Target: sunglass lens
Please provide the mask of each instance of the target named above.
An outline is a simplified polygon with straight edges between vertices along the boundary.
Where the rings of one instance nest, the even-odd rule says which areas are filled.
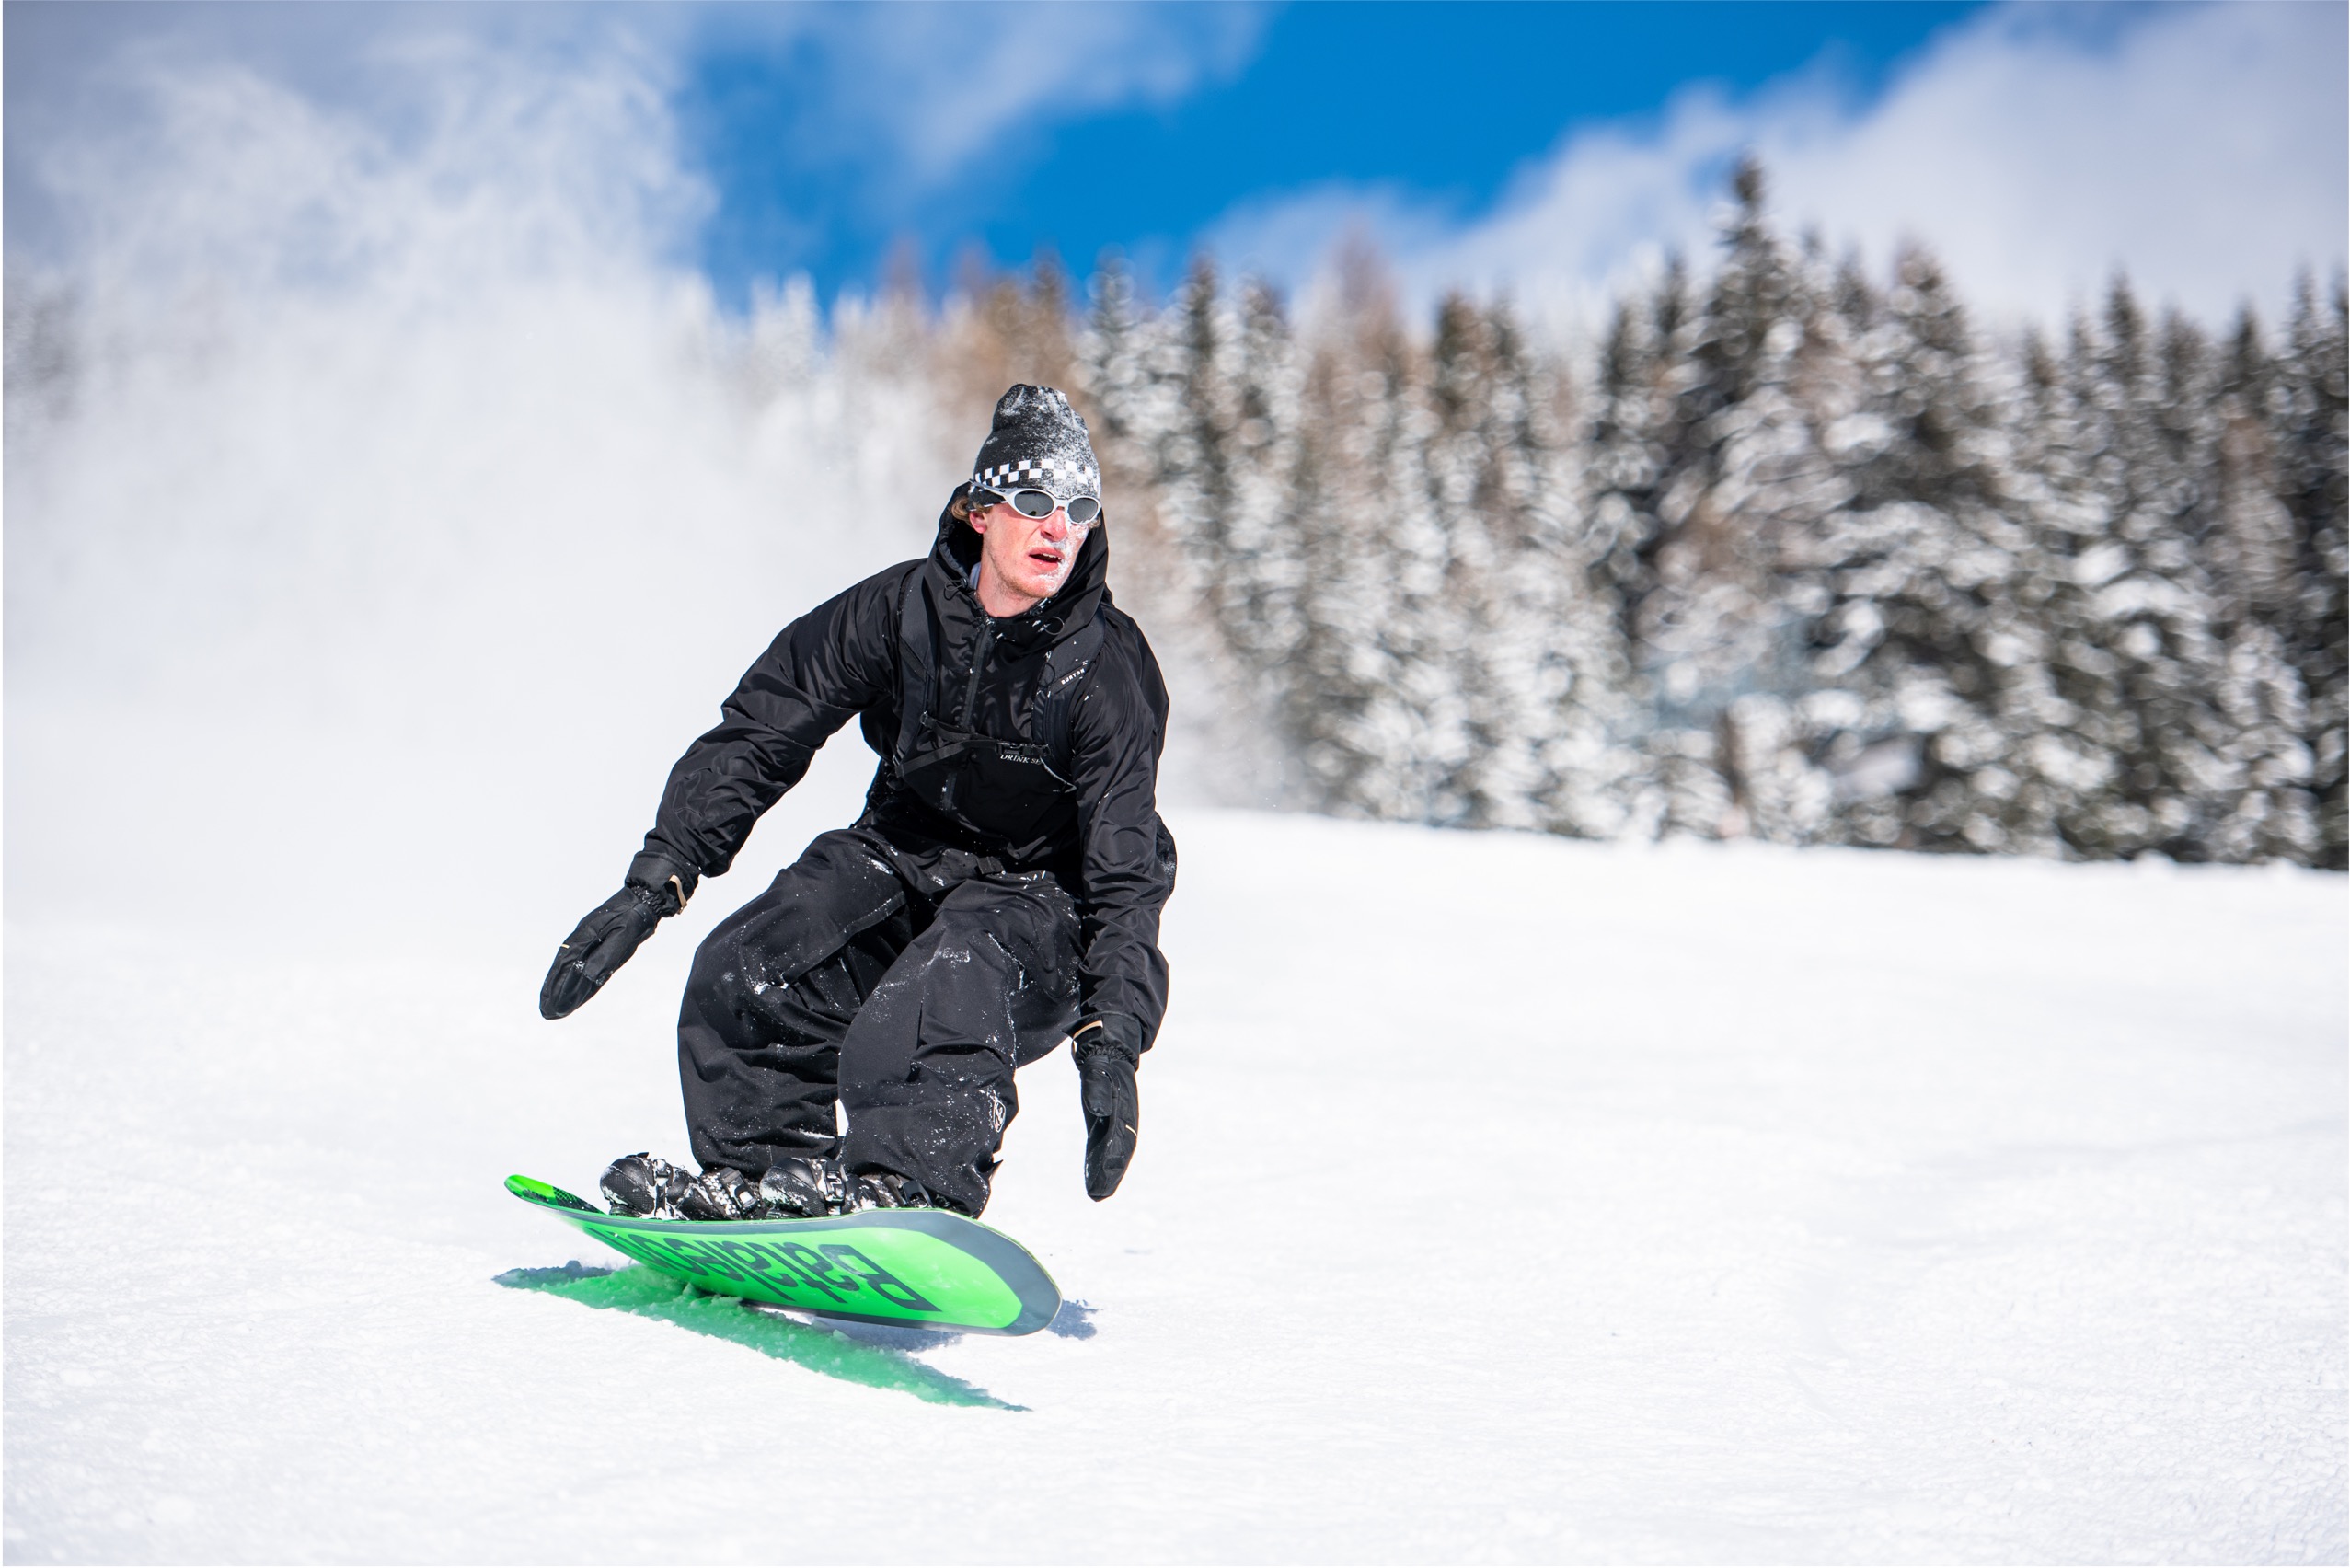
[[[1100,513],[1100,508],[1099,501],[1092,497],[1080,497],[1069,502],[1066,506],[1066,513],[1071,523],[1082,525],[1091,524]]]
[[[1022,490],[1014,493],[1010,499],[1016,509],[1025,515],[1033,518],[1048,517],[1058,504],[1049,493],[1037,490]]]

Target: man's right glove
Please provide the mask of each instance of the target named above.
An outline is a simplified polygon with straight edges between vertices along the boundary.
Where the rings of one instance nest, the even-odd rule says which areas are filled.
[[[1135,1020],[1121,1014],[1103,1014],[1080,1023],[1073,1033],[1073,1052],[1081,1079],[1081,1106],[1088,1131],[1085,1159],[1085,1182],[1088,1194],[1099,1203],[1115,1193],[1133,1158],[1138,1136],[1139,1111],[1136,1075],[1140,1045],[1131,1037],[1140,1032]]]
[[[544,1019],[561,1020],[594,996],[662,920],[681,910],[691,887],[685,875],[640,856],[623,888],[582,919],[559,949],[543,985],[539,1005]]]

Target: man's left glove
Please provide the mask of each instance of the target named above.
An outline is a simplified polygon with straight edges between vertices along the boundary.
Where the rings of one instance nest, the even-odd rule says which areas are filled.
[[[1130,1163],[1137,1142],[1139,1116],[1136,1069],[1140,1054],[1137,1021],[1124,1015],[1112,1013],[1087,1020],[1072,1033],[1073,1052],[1081,1079],[1081,1106],[1088,1132],[1085,1157],[1085,1182],[1088,1194],[1098,1203],[1114,1194]]]
[[[622,889],[582,919],[560,948],[542,986],[539,1006],[544,1019],[561,1020],[593,997],[662,920],[682,909],[691,886],[685,874],[639,856]]]

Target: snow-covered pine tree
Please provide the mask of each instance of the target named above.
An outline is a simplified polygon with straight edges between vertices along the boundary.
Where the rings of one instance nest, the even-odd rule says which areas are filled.
[[[1237,309],[1237,339],[1226,346],[1227,365],[1215,386],[1230,422],[1217,433],[1223,448],[1226,517],[1222,532],[1222,578],[1210,594],[1226,638],[1246,663],[1267,676],[1276,678],[1299,640],[1299,592],[1304,573],[1294,517],[1302,373],[1296,340],[1278,294],[1261,280],[1244,279]]]
[[[2194,345],[2174,332],[2167,351],[2156,342],[2125,281],[2115,281],[2098,331],[2078,323],[2066,372],[2068,431],[2047,451],[2077,452],[2081,463],[2054,486],[2042,516],[2045,547],[2064,567],[2050,573],[2045,614],[2052,639],[2051,674],[2057,695],[2074,709],[2068,740],[2091,763],[2060,815],[2059,830],[2073,851],[2091,858],[2131,857],[2148,851],[2196,859],[2229,797],[2229,726],[2215,699],[2226,655],[2215,630],[2209,588],[2192,546],[2200,493],[2175,430],[2166,428],[2166,398],[2191,395],[2200,358]]]
[[[1598,571],[1616,589],[1628,640],[1633,637],[1641,606],[1656,584],[1655,555],[1669,531],[1660,513],[1667,491],[1696,459],[1682,396],[1691,377],[1695,315],[1685,262],[1674,255],[1647,299],[1618,301],[1603,347],[1591,421],[1583,439],[1590,539]]]
[[[2248,307],[2241,315],[2192,424],[2173,409],[2173,427],[2191,431],[2202,476],[2199,549],[2226,654],[2217,704],[2231,732],[2222,755],[2233,776],[2234,801],[2211,828],[2206,847],[2212,859],[2232,861],[2279,859],[2306,862],[2316,858],[2321,834],[2311,784],[2312,760],[2307,739],[2309,708],[2300,673],[2291,661],[2283,624],[2292,600],[2292,519],[2276,497],[2277,467],[2264,414],[2275,375],[2257,321]]]
[[[1358,246],[1343,259],[1338,299],[1311,329],[1294,488],[1301,566],[1300,632],[1286,721],[1315,792],[1329,809],[1350,814],[1437,822],[1461,822],[1468,808],[1450,782],[1471,753],[1471,743],[1452,658],[1459,639],[1447,593],[1448,546],[1433,507],[1425,445],[1432,423],[1421,359],[1398,317],[1391,289],[1376,258]]]
[[[1488,386],[1482,421],[1486,492],[1508,566],[1495,596],[1506,631],[1499,662],[1508,671],[1514,744],[1525,751],[1531,785],[1529,824],[1580,836],[1611,836],[1624,830],[1636,774],[1629,657],[1617,596],[1596,570],[1575,434],[1580,423],[1572,380],[1559,362],[1538,357],[1505,303],[1485,311],[1481,332]]]
[[[1719,739],[1711,723],[1688,723],[1676,709],[1670,688],[1660,691],[1642,671],[1649,658],[1641,632],[1663,579],[1657,557],[1673,534],[1665,512],[1683,508],[1687,487],[1698,484],[1701,457],[1691,423],[1692,400],[1685,396],[1698,373],[1693,352],[1698,320],[1686,264],[1674,255],[1646,299],[1619,301],[1602,352],[1592,418],[1584,436],[1586,531],[1595,582],[1617,610],[1620,641],[1634,667],[1624,690],[1629,702],[1653,707],[1637,740],[1640,756],[1627,828],[1643,836],[1719,835],[1731,814],[1731,798],[1719,758]]]
[[[1642,830],[1645,821],[1636,816],[1642,799],[1653,791],[1638,744],[1647,720],[1638,697],[1620,597],[1600,562],[1608,542],[1598,536],[1587,505],[1586,451],[1580,439],[1588,395],[1561,355],[1537,353],[1513,317],[1503,313],[1496,324],[1498,352],[1506,375],[1522,378],[1526,388],[1515,399],[1525,414],[1520,444],[1539,501],[1532,514],[1531,544],[1543,563],[1527,588],[1534,613],[1549,627],[1544,690],[1557,694],[1541,749],[1541,825],[1552,832],[1607,838]]]
[[[1369,525],[1382,501],[1369,477],[1365,403],[1382,397],[1386,384],[1364,362],[1361,301],[1343,301],[1336,317],[1312,323],[1300,404],[1296,478],[1292,511],[1302,567],[1299,640],[1284,691],[1282,726],[1298,757],[1310,800],[1322,809],[1352,814],[1378,814],[1365,802],[1377,799],[1384,755],[1409,739],[1381,721],[1384,696],[1396,679],[1382,631],[1391,612],[1391,582]]]
[[[1213,259],[1204,254],[1196,258],[1169,303],[1170,324],[1180,358],[1172,426],[1160,435],[1157,478],[1164,497],[1167,526],[1191,559],[1202,594],[1212,597],[1227,551],[1225,533],[1231,508],[1230,436],[1238,419],[1231,365],[1238,326],[1223,294]]]
[[[1098,454],[1107,466],[1112,455],[1100,448],[1114,447],[1140,480],[1157,483],[1156,432],[1171,422],[1177,404],[1170,379],[1161,375],[1163,355],[1158,350],[1158,322],[1138,298],[1132,271],[1123,259],[1113,254],[1103,257],[1089,284],[1090,302],[1085,326],[1077,341],[1077,389],[1084,399]]]
[[[1472,824],[1587,834],[1613,832],[1622,814],[1608,730],[1619,715],[1625,662],[1612,613],[1592,592],[1587,554],[1564,523],[1575,490],[1554,412],[1561,396],[1551,374],[1535,363],[1505,306],[1486,310],[1455,294],[1440,306],[1433,358],[1426,465],[1434,512],[1447,548],[1446,615],[1460,633],[1451,657],[1467,717],[1469,752],[1452,785]]]
[[[1471,726],[1462,653],[1475,635],[1467,598],[1456,583],[1456,544],[1438,504],[1431,442],[1436,433],[1429,362],[1389,306],[1363,322],[1366,397],[1355,404],[1367,427],[1361,433],[1376,497],[1363,518],[1365,541],[1388,575],[1388,606],[1377,634],[1393,678],[1371,709],[1381,731],[1403,743],[1368,777],[1371,787],[1362,803],[1377,815],[1444,824],[1466,824],[1472,813],[1463,777],[1480,744]]]
[[[2033,540],[2022,523],[2010,441],[1986,365],[1941,267],[1921,248],[1907,247],[1896,259],[1891,290],[1877,301],[1849,266],[1834,285],[1837,306],[1825,317],[1849,334],[1863,391],[1849,406],[1818,398],[1826,446],[1852,492],[1849,506],[1830,515],[1814,559],[1830,603],[1812,627],[1815,691],[1803,700],[1813,744],[1836,778],[1839,835],[1856,843],[1984,851],[2055,851],[2055,799],[2033,762],[2033,740],[2050,717],[2042,635],[2016,590]]]
[[[1530,826],[1538,781],[1527,748],[1536,628],[1519,626],[1506,587],[1531,498],[1527,474],[1496,436],[1495,367],[1486,320],[1465,296],[1453,293],[1440,302],[1431,358],[1429,397],[1433,428],[1426,432],[1424,462],[1430,512],[1446,555],[1440,594],[1459,636],[1443,652],[1465,708],[1466,752],[1444,789],[1461,801],[1464,822],[1480,826]]]
[[[2013,455],[2010,478],[2018,501],[2014,514],[2028,536],[2016,558],[2009,591],[2026,617],[2035,646],[2032,659],[2019,664],[2013,686],[2027,706],[2026,744],[2017,754],[2017,772],[2038,786],[2038,805],[2059,854],[2084,853],[2063,831],[2107,789],[2117,765],[2085,699],[2103,692],[2080,673],[2103,662],[2083,633],[2091,619],[2075,562],[2106,530],[2109,517],[2096,473],[2098,457],[2083,370],[2095,352],[2087,322],[2076,318],[2061,355],[2035,330],[2025,331],[2004,390],[2004,423]]]
[[[1296,514],[1301,357],[1278,295],[1261,281],[1243,280],[1237,304],[1218,295],[1212,273],[1200,267],[1181,296],[1183,434],[1174,446],[1191,465],[1177,490],[1186,523],[1191,582],[1241,679],[1249,712],[1276,720],[1314,698],[1296,689],[1293,655],[1303,640],[1304,555]]]
[[[2214,471],[2201,550],[2220,615],[2229,625],[2249,621],[2275,625],[2287,617],[2294,597],[2292,518],[2277,493],[2281,480],[2268,412],[2278,372],[2255,315],[2249,306],[2241,311],[2228,341],[2210,419]]]
[[[1160,513],[1161,434],[1172,426],[1180,408],[1180,386],[1160,318],[1139,301],[1131,270],[1115,253],[1104,255],[1089,284],[1089,310],[1073,343],[1072,401],[1088,421],[1103,474],[1105,508],[1120,546],[1112,555],[1120,592],[1131,582],[1128,542],[1135,554],[1151,556],[1152,570],[1142,582],[1165,600],[1169,578],[1181,574]]]
[[[2305,273],[2298,281],[2283,353],[2271,386],[2268,420],[2277,471],[2276,493],[2289,515],[2293,549],[2291,605],[2276,624],[2308,695],[2305,734],[2313,755],[2313,783],[2321,821],[2321,863],[2342,870],[2350,848],[2350,819],[2345,818],[2345,699],[2350,699],[2345,641],[2345,572],[2350,571],[2350,548],[2345,548],[2345,467],[2350,467],[2350,416],[2345,416],[2345,362],[2350,362],[2350,289],[2337,273],[2329,303],[2321,306],[2312,280]]]
[[[1225,640],[1249,666],[1270,676],[1296,640],[1296,591],[1299,575],[1290,520],[1300,376],[1296,349],[1277,295],[1261,282],[1244,280],[1237,303],[1226,295],[1208,258],[1196,261],[1171,306],[1181,356],[1174,430],[1162,444],[1158,477],[1173,527],[1190,557],[1202,600]]]
[[[1299,700],[1289,659],[1301,640],[1299,587],[1304,572],[1295,514],[1301,372],[1296,347],[1277,294],[1259,282],[1243,282],[1238,305],[1225,295],[1211,260],[1197,259],[1170,304],[1157,336],[1165,346],[1165,370],[1140,367],[1129,377],[1144,391],[1129,398],[1120,429],[1138,431],[1128,444],[1146,446],[1160,515],[1181,556],[1182,595],[1212,634],[1224,676],[1220,694],[1255,716],[1287,714]]]
[[[1635,623],[1638,651],[1661,691],[1663,729],[1715,726],[1734,808],[1724,829],[1794,843],[1812,837],[1826,820],[1831,793],[1828,778],[1808,763],[1792,705],[1808,687],[1804,654],[1809,621],[1826,609],[1816,580],[1800,569],[1803,544],[1846,499],[1841,478],[1825,459],[1800,390],[1816,302],[1766,219],[1762,169],[1750,157],[1735,176],[1736,207],[1723,231],[1723,257],[1701,316],[1680,416],[1692,433],[1691,461],[1670,482],[1656,508],[1666,533],[1655,553],[1656,586],[1644,598]]]

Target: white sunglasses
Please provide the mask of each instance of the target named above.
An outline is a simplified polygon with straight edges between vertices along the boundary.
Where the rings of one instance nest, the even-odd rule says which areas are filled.
[[[994,495],[1009,503],[1023,515],[1036,520],[1049,517],[1054,510],[1065,507],[1070,525],[1081,528],[1090,525],[1099,516],[1101,509],[1099,498],[1091,495],[1076,496],[1064,502],[1043,489],[1024,488],[1008,491],[983,490],[974,492],[974,503],[980,496]]]

